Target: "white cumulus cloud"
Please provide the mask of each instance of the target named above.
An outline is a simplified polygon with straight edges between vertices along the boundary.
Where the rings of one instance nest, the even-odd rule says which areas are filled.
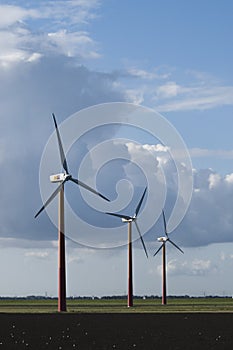
[[[47,258],[49,255],[49,253],[45,251],[30,251],[25,253],[25,257],[29,257],[43,259]]]
[[[89,33],[83,29],[87,23],[95,17],[95,12],[100,2],[90,0],[85,2],[81,1],[55,1],[39,2],[37,7],[27,4],[19,6],[11,5],[0,5],[0,67],[5,68],[10,68],[18,63],[25,62],[34,62],[44,55],[48,55],[54,53],[72,57],[96,59],[100,56],[97,50],[97,45],[91,37]]]

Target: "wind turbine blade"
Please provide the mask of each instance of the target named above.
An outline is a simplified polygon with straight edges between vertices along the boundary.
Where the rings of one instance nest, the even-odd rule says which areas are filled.
[[[65,154],[63,148],[61,139],[59,131],[56,120],[54,113],[52,113],[52,115],[54,122],[57,136],[59,147],[60,156],[62,165],[64,169],[67,174],[69,173],[68,168],[67,162],[65,156]]]
[[[58,193],[61,189],[63,185],[67,180],[64,180],[56,189],[44,204],[40,210],[36,213],[35,218],[41,213],[54,198]]]
[[[106,212],[105,214],[110,215],[121,218],[122,219],[128,220],[133,219],[129,216],[128,216],[120,214]]]
[[[78,185],[79,185],[87,190],[88,190],[93,193],[99,196],[105,200],[109,202],[110,202],[110,200],[104,196],[103,195],[92,188],[79,180],[72,177],[68,180],[70,180]]]
[[[143,239],[138,225],[135,219],[134,222],[136,226],[137,230],[139,234],[140,239],[142,243],[145,253],[148,259],[148,255],[146,247]]]
[[[162,248],[164,244],[164,242],[154,254],[153,256],[157,255]]]
[[[167,231],[166,222],[164,210],[162,210],[163,217],[164,227],[164,231],[166,236],[168,236]]]
[[[179,247],[179,246],[174,243],[174,242],[169,239],[166,241],[168,241],[180,251],[184,254],[184,251],[180,248]]]
[[[137,217],[139,211],[143,201],[147,188],[148,187],[146,187],[140,200],[138,204],[135,212],[135,216]]]

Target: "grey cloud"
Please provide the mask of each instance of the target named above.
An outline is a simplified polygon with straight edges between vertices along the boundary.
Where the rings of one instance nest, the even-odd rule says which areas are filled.
[[[217,266],[213,264],[211,260],[207,259],[199,259],[195,259],[190,261],[185,260],[183,261],[178,261],[177,259],[173,259],[169,260],[167,266],[168,274],[171,275],[177,276],[181,275],[201,277],[213,272],[214,274],[217,270]],[[161,271],[161,267],[158,267],[158,271],[160,269]]]
[[[83,66],[75,66],[73,59],[54,57],[43,58],[40,62],[20,65],[20,69],[7,70],[0,70],[1,81],[0,94],[1,110],[0,114],[1,122],[0,143],[1,147],[0,154],[1,169],[0,180],[2,185],[0,218],[1,222],[1,236],[39,240],[50,240],[56,238],[56,230],[48,219],[46,215],[41,216],[39,221],[34,221],[34,215],[41,205],[41,200],[39,192],[38,174],[40,157],[44,146],[53,129],[53,125],[50,118],[51,112],[56,112],[59,122],[78,110],[96,104],[105,102],[124,101],[125,96],[115,86],[118,77],[115,73],[111,74],[92,71]],[[208,168],[204,170],[196,170],[194,174],[194,192],[189,210],[183,221],[174,233],[177,243],[186,246],[200,246],[218,242],[232,242],[232,231],[233,223],[231,214],[232,202],[232,190],[231,177],[223,177]],[[167,162],[165,166],[168,191],[165,206],[168,219],[176,197],[176,174],[173,162]],[[104,131],[98,133],[97,139],[93,141],[93,135],[87,135],[80,147],[78,156],[79,160],[88,150],[88,146],[104,138]],[[132,179],[135,174],[133,167],[121,166],[118,174],[114,171],[113,182],[118,180],[120,176],[127,176]],[[145,235],[148,242],[155,240],[157,232],[161,230],[156,225]],[[111,177],[111,170],[105,169],[102,174]],[[150,208],[148,215],[154,215],[154,208]],[[136,190],[136,195],[142,192],[140,185]],[[151,162],[147,163],[143,152],[145,166],[149,167]],[[108,189],[113,197],[115,189]],[[144,184],[144,179],[139,175],[139,180]],[[160,152],[159,156],[163,158],[164,152]],[[129,152],[125,147],[123,152]],[[112,225],[106,219],[105,223]],[[158,164],[154,162],[154,169]],[[139,151],[136,156],[141,156]],[[157,197],[155,192],[155,203]]]
[[[194,169],[193,174],[193,192],[191,202],[188,210],[183,220],[177,228],[177,229],[171,232],[171,236],[179,246],[188,247],[199,246],[203,246],[216,243],[233,242],[233,219],[232,215],[233,199],[233,174],[222,175],[210,168],[208,169]],[[153,157],[160,157],[163,170],[165,175],[167,192],[164,206],[167,220],[168,221],[176,199],[177,191],[177,171],[172,160],[168,156],[168,152],[159,152],[159,147],[151,146],[150,149],[153,150]],[[132,162],[137,156],[143,158],[144,169],[145,173],[156,173],[156,163],[148,162],[151,156],[142,153],[142,149],[146,149],[145,145],[138,146],[133,147]],[[163,224],[160,217],[155,223],[153,227],[146,233],[145,238],[152,247],[156,239],[163,231]],[[154,206],[147,208],[149,215],[155,216],[156,209],[160,205],[156,185],[152,190],[154,198]]]
[[[196,187],[194,190],[191,203],[187,214],[177,230],[175,231],[179,232],[179,241],[183,243],[184,246],[202,246],[215,243],[228,242],[233,242],[233,236],[232,232],[233,224],[232,212],[233,202],[233,188],[230,176],[222,176],[209,169],[197,171],[194,176]]]
[[[41,216],[40,222],[34,220],[34,215],[41,205],[38,177],[40,158],[47,139],[54,130],[51,118],[51,112],[55,112],[60,122],[74,112],[88,106],[100,103],[123,100],[123,95],[113,87],[114,79],[111,74],[92,71],[83,66],[74,66],[72,60],[59,57],[44,58],[39,64],[21,64],[19,69],[6,71],[0,70],[1,83],[0,94],[1,110],[0,114],[1,124],[0,138],[1,152],[1,168],[0,181],[2,190],[0,202],[1,236],[8,237],[29,238],[37,240],[54,239],[56,230],[45,215]],[[87,145],[84,144],[84,152]]]

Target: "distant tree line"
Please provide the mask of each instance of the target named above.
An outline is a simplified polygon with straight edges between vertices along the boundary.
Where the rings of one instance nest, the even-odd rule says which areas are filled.
[[[73,296],[67,297],[67,300],[112,300],[116,299],[121,300],[125,300],[127,299],[127,295],[113,295],[111,296],[100,296],[102,297],[94,296]],[[36,295],[28,295],[30,296],[20,297],[16,296],[14,297],[0,296],[0,300],[57,300],[57,297],[44,296]],[[233,298],[233,296],[227,296],[211,295],[199,296],[179,295],[169,295],[168,298],[171,299],[197,299],[218,298]],[[155,295],[149,295],[139,296],[135,295],[133,299],[161,299],[161,296]]]

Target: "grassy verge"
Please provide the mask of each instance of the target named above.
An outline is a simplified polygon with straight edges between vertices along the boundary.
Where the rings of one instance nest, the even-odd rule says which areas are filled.
[[[165,313],[198,312],[233,312],[233,299],[229,298],[174,298],[168,299],[167,305],[161,305],[161,299],[148,299],[144,300],[140,299],[135,299],[134,303],[134,307],[130,308],[127,307],[127,301],[121,299],[99,300],[67,300],[67,311],[71,313]],[[0,300],[0,313],[53,313],[57,312],[57,300],[21,300],[13,299],[11,300]]]

